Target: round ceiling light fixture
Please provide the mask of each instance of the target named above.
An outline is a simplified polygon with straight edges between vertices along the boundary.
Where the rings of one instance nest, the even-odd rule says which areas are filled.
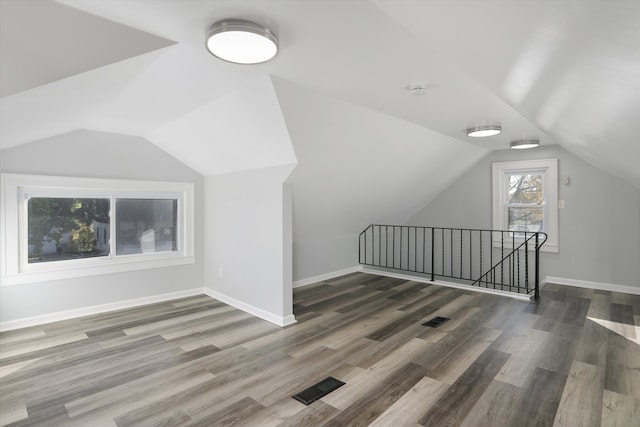
[[[528,149],[538,147],[540,144],[539,140],[533,139],[525,139],[521,140],[515,140],[510,142],[510,148],[513,149]]]
[[[470,137],[487,137],[496,135],[501,133],[502,129],[500,125],[488,125],[486,126],[480,126],[472,128],[467,129],[467,135]]]
[[[211,54],[225,61],[238,64],[256,64],[268,61],[275,57],[279,50],[278,40],[275,34],[265,27],[250,21],[235,19],[225,19],[211,25],[206,34],[206,47]]]

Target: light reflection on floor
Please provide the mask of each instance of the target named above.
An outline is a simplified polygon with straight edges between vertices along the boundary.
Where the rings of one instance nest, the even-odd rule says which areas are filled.
[[[587,316],[588,319],[593,321],[598,324],[614,332],[619,335],[624,337],[637,344],[640,345],[640,325],[633,325],[605,320]]]

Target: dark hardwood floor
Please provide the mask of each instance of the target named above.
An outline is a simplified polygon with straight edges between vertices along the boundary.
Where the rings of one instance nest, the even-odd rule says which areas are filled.
[[[521,302],[502,297],[359,273],[294,290],[294,309],[298,324],[283,329],[203,295],[14,331],[0,334],[0,425],[25,426],[207,426],[230,425],[255,426],[554,426],[640,426],[640,296],[582,289],[549,284],[543,289],[539,304]],[[290,397],[329,375],[346,382],[344,386],[307,407]],[[435,316],[450,318],[436,329],[421,325]]]

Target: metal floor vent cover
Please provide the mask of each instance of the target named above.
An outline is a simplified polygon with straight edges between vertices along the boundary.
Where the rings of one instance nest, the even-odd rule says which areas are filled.
[[[436,328],[446,321],[451,320],[448,318],[437,316],[430,320],[422,324],[425,326]]]
[[[291,397],[307,405],[308,405],[321,398],[333,391],[346,384],[346,383],[338,380],[332,377],[327,377],[327,378]]]

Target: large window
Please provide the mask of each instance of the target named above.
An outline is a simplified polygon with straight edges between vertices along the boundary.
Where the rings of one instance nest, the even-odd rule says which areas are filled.
[[[2,284],[15,284],[182,264],[193,263],[193,184],[179,183],[87,179],[6,174],[2,178],[2,220],[0,225],[2,252],[1,272]]]
[[[505,162],[493,163],[492,168],[493,192],[493,229],[510,231],[510,236],[518,241],[524,238],[527,232],[544,232],[548,234],[548,240],[542,248],[543,251],[558,252],[558,218],[557,159],[544,159],[540,160]]]

